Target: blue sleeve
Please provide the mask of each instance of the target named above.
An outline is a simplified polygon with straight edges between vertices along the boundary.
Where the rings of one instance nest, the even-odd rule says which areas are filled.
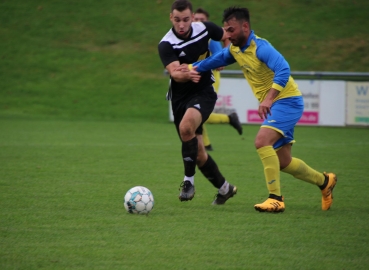
[[[221,42],[212,40],[210,40],[209,45],[209,49],[211,53],[211,54],[215,54],[223,49],[222,48]]]
[[[266,64],[274,73],[273,82],[283,87],[285,87],[289,79],[290,73],[290,68],[288,63],[285,59],[270,43],[266,41],[262,41],[258,46],[256,53],[258,59]]]
[[[203,60],[195,62],[192,65],[197,67],[197,71],[202,72],[215,69],[219,67],[223,67],[232,64],[236,62],[235,60],[229,51],[229,47],[223,49],[217,53]]]

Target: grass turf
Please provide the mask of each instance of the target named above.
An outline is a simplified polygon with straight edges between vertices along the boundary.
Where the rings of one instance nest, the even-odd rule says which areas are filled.
[[[315,187],[282,173],[282,189],[286,203],[286,211],[281,214],[257,213],[252,206],[265,199],[267,194],[261,165],[253,147],[253,139],[258,126],[244,126],[244,135],[239,137],[229,125],[208,125],[215,149],[211,154],[228,180],[239,187],[239,193],[223,206],[211,206],[216,191],[200,173],[196,174],[196,197],[190,202],[180,202],[177,197],[183,169],[180,154],[180,145],[173,125],[168,123],[34,120],[17,120],[1,119],[0,148],[1,222],[0,269],[261,269],[274,268],[297,269],[365,269],[369,263],[367,255],[369,235],[367,231],[369,207],[366,202],[368,166],[368,129],[343,128],[297,127],[294,154],[318,170],[334,171],[338,176],[338,183],[334,193],[335,199],[331,211],[320,211],[320,191]],[[128,189],[136,185],[144,185],[151,189],[155,198],[155,207],[148,217],[127,214],[123,206],[123,196]]]
[[[170,27],[169,16],[171,0],[129,2],[119,0],[43,1],[29,0],[25,1],[0,1],[0,207],[0,269],[262,269],[271,268],[300,269],[365,269],[368,264],[368,207],[366,202],[368,166],[368,129],[297,127],[296,132],[297,143],[293,153],[317,169],[337,172],[339,180],[332,209],[327,212],[321,212],[319,189],[282,174],[282,190],[286,200],[286,212],[279,215],[258,214],[252,207],[267,198],[261,165],[252,145],[257,126],[245,126],[245,136],[239,137],[227,126],[208,126],[214,150],[212,154],[226,178],[239,187],[239,194],[222,207],[210,206],[216,192],[199,172],[196,176],[196,198],[189,203],[180,203],[177,197],[183,170],[181,162],[179,141],[172,124],[164,123],[168,118],[168,106],[164,98],[168,83],[157,53],[157,43]],[[369,2],[327,0],[271,1],[249,1],[253,28],[257,34],[269,40],[288,60],[292,70],[345,71],[369,71],[367,13]],[[123,210],[123,195],[134,185],[145,185],[153,191],[156,205],[149,217],[129,215]],[[210,11],[212,21],[220,23],[222,10],[229,5],[246,5],[243,0],[193,0],[194,7],[202,6]]]

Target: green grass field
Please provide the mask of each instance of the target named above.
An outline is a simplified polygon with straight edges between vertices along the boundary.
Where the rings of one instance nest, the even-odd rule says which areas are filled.
[[[257,213],[252,206],[266,199],[267,193],[261,165],[252,143],[259,126],[244,126],[244,136],[239,136],[227,125],[207,126],[215,149],[212,154],[226,178],[239,188],[239,193],[224,206],[214,207],[211,203],[216,191],[200,173],[196,173],[196,197],[192,202],[181,203],[178,199],[178,188],[183,176],[180,146],[173,124],[168,122],[168,104],[164,99],[168,83],[157,53],[157,44],[170,27],[169,16],[171,0],[144,0],[135,2],[122,0],[18,0],[12,1],[0,0],[0,269],[239,269],[368,269],[369,207],[367,202],[369,166],[369,129],[362,128],[297,127],[293,154],[320,171],[334,171],[338,176],[338,183],[334,193],[335,200],[331,210],[324,212],[320,210],[320,191],[315,187],[282,174],[282,190],[286,203],[286,211],[282,214]],[[232,5],[248,6],[251,12],[252,27],[259,36],[266,38],[286,57],[293,71],[369,71],[369,35],[367,19],[369,1],[333,0],[268,0],[258,1],[226,0],[193,0],[194,8],[201,6],[209,10],[213,21],[220,24],[223,9]],[[137,185],[148,186],[155,196],[155,207],[148,217],[127,214],[123,206],[123,196],[128,189]]]
[[[135,123],[119,122],[36,120],[17,120],[1,119],[0,146],[1,224],[0,269],[266,269],[270,268],[293,269],[366,269],[369,264],[368,253],[368,241],[369,207],[366,200],[368,191],[368,129],[361,129],[297,127],[294,154],[319,170],[334,171],[338,176],[334,203],[330,211],[320,211],[320,192],[316,187],[282,174],[282,189],[286,203],[286,211],[281,214],[258,213],[253,209],[253,205],[264,200],[267,194],[261,166],[253,147],[253,139],[258,126],[244,126],[244,136],[240,136],[228,125],[208,126],[216,150],[211,154],[228,180],[238,186],[239,193],[224,206],[211,206],[216,191],[200,173],[196,174],[196,197],[190,202],[179,202],[178,188],[183,176],[179,142],[172,124],[139,122]],[[143,185],[151,189],[155,198],[155,207],[148,217],[127,214],[123,206],[123,197],[126,191],[136,185]]]

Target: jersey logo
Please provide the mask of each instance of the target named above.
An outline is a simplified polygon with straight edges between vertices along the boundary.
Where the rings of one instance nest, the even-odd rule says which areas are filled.
[[[179,55],[179,57],[183,57],[186,56],[185,52],[183,50]]]
[[[200,109],[201,109],[200,104],[195,104],[193,107]]]

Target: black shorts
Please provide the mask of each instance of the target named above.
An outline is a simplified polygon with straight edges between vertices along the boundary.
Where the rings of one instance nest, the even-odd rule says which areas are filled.
[[[217,98],[217,95],[214,90],[213,86],[209,86],[209,87],[203,90],[203,91],[196,95],[191,96],[187,98],[176,101],[172,101],[172,110],[174,118],[174,123],[176,128],[179,135],[179,126],[182,119],[188,108],[195,108],[201,113],[202,117],[202,123],[197,129],[195,133],[198,134],[202,134],[202,124],[207,120],[214,109]]]

